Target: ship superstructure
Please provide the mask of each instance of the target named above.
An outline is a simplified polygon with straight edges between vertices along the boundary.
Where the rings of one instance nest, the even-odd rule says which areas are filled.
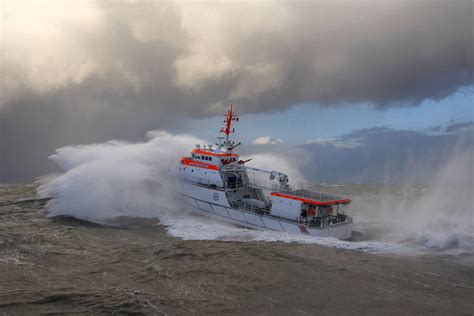
[[[348,214],[350,207],[351,199],[314,191],[303,187],[297,189],[290,186],[288,176],[282,172],[265,170],[249,167],[245,164],[250,160],[240,160],[238,154],[234,150],[240,143],[235,144],[230,138],[231,134],[235,132],[234,123],[239,120],[231,103],[224,119],[224,126],[219,131],[224,134],[216,145],[197,145],[191,152],[190,156],[182,157],[177,169],[180,180],[179,195],[194,211],[207,216],[253,229],[283,231],[291,233],[347,239],[351,237],[352,227],[352,219]]]

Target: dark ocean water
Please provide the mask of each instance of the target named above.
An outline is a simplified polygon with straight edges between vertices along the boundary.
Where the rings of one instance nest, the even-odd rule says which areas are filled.
[[[474,269],[469,263],[462,260],[463,256],[422,254],[411,256],[381,253],[377,254],[326,247],[310,243],[255,241],[185,240],[171,236],[158,220],[126,217],[115,219],[115,227],[101,225],[64,216],[49,218],[44,208],[45,201],[36,199],[36,186],[3,186],[0,191],[0,314],[76,313],[201,314],[301,314],[332,313],[380,314],[384,313],[469,314],[473,314]]]

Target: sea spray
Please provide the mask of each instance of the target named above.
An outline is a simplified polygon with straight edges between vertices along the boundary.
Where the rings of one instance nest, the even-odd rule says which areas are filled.
[[[363,209],[357,211],[355,215],[355,227],[361,229],[372,239],[386,242],[402,244],[425,251],[451,254],[474,253],[474,226],[473,157],[471,153],[461,152],[454,152],[450,160],[435,175],[429,185],[403,185],[399,186],[389,185],[378,193],[364,199]],[[361,207],[360,203],[357,208]]]
[[[473,190],[474,172],[474,163],[472,153],[460,153],[453,157],[444,168],[440,170],[433,180],[428,191],[420,197],[412,207],[412,215],[408,214],[406,224],[400,227],[400,234],[404,234],[406,238],[412,238],[418,244],[436,250],[454,250],[454,252],[474,252],[474,194]]]
[[[39,191],[41,197],[53,197],[48,203],[47,208],[51,216],[62,215],[67,215],[95,222],[103,222],[118,216],[145,217],[159,217],[162,213],[170,211],[176,207],[176,201],[173,188],[174,178],[172,172],[180,157],[193,145],[203,141],[188,135],[174,135],[161,131],[148,132],[148,141],[140,143],[131,143],[116,141],[111,141],[106,143],[77,146],[69,146],[58,149],[50,158],[63,169],[64,173],[54,178],[49,178],[42,182]]]
[[[249,163],[245,164],[251,167],[262,168],[268,170],[268,169],[285,173],[289,179],[289,184],[296,187],[302,184],[307,184],[308,181],[299,168],[298,164],[294,162],[290,162],[286,159],[281,157],[274,154],[259,153],[259,154],[242,157],[243,160],[252,159]]]

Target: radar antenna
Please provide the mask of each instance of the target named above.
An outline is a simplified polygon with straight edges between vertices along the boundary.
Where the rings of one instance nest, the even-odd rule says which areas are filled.
[[[239,121],[239,119],[233,109],[233,101],[231,100],[229,108],[227,111],[224,122],[225,126],[220,129],[220,132],[225,134],[225,139],[222,143],[221,145],[223,146],[227,146],[229,149],[229,151],[232,150],[233,143],[230,139],[230,134],[235,132],[235,128],[232,128],[232,124]]]

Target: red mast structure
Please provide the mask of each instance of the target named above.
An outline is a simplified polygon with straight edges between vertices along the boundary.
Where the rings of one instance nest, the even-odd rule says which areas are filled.
[[[239,119],[233,109],[233,100],[232,102],[231,100],[229,109],[227,111],[224,122],[225,124],[225,129],[223,126],[220,131],[220,132],[225,134],[225,140],[223,143],[224,146],[231,147],[232,143],[229,138],[231,133],[232,133],[236,132],[234,128],[232,128],[232,123],[238,121]]]

